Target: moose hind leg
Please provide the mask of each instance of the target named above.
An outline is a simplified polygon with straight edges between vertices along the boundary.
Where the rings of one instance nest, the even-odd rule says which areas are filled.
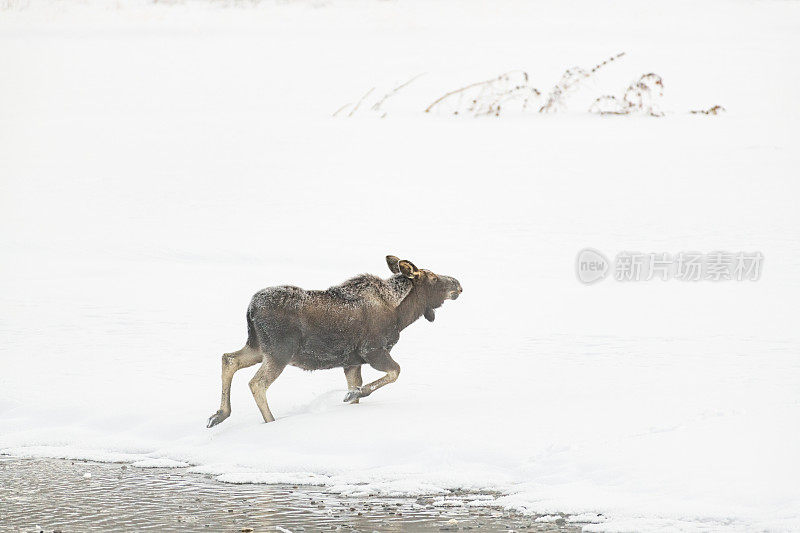
[[[383,350],[374,352],[364,358],[371,366],[377,370],[386,372],[385,376],[366,385],[361,386],[348,392],[343,401],[349,402],[355,399],[368,396],[376,390],[384,386],[397,380],[400,372],[400,367],[398,363],[392,359],[388,351]]]
[[[363,382],[360,365],[355,365],[344,368],[345,375],[348,387],[348,392],[355,391],[360,388]],[[349,402],[355,404],[359,403],[358,396],[354,399]]]
[[[270,385],[274,382],[281,373],[287,364],[279,362],[269,355],[265,355],[262,365],[250,381],[249,384],[252,394],[265,422],[271,422],[275,420],[269,408],[266,398],[266,391]]]
[[[207,424],[208,428],[213,427],[228,418],[231,412],[230,395],[230,390],[233,377],[236,371],[254,365],[262,360],[263,354],[247,346],[236,352],[223,354],[222,359],[222,391],[220,409],[210,417]]]

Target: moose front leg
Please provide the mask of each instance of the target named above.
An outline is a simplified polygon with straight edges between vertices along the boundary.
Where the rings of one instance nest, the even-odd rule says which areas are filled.
[[[359,365],[344,367],[345,375],[348,387],[348,391],[355,391],[360,388],[363,382],[361,372],[361,366]],[[350,401],[350,403],[356,404],[360,402],[357,396],[356,398]]]
[[[271,422],[275,420],[269,408],[266,398],[266,391],[270,385],[274,382],[284,369],[287,364],[275,360],[271,355],[265,355],[262,365],[250,381],[249,384],[252,394],[265,422]]]
[[[392,359],[388,351],[382,349],[381,351],[373,352],[364,358],[371,366],[377,370],[386,372],[385,376],[368,384],[349,391],[343,401],[346,403],[369,395],[376,390],[384,386],[397,380],[400,372],[400,367],[398,363]]]

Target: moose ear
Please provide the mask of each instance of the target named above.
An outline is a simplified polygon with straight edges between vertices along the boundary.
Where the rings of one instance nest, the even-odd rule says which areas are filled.
[[[400,270],[397,264],[401,261],[398,257],[391,255],[386,255],[386,261],[388,266],[391,272],[395,274],[400,274]]]
[[[420,273],[419,269],[412,263],[407,260],[399,260],[398,266],[400,273],[406,277],[412,279],[419,277]]]

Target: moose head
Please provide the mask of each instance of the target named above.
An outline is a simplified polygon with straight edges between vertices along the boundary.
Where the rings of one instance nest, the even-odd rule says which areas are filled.
[[[435,320],[435,309],[440,307],[446,299],[455,300],[463,290],[458,280],[449,276],[436,274],[429,270],[417,268],[410,260],[401,260],[393,255],[387,255],[386,261],[389,268],[393,273],[404,276],[412,282],[412,292],[418,301],[422,303],[424,307],[423,315],[430,323]]]

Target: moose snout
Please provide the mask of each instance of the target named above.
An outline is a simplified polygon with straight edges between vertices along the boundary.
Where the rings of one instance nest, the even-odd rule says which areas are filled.
[[[463,291],[463,289],[461,285],[457,280],[453,280],[453,287],[451,291],[450,290],[449,298],[452,300],[456,300]]]

